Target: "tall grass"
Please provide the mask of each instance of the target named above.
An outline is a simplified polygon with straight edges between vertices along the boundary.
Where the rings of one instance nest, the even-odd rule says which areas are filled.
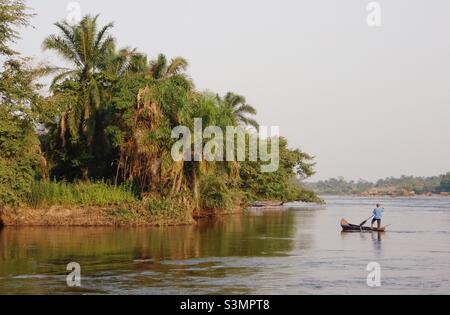
[[[79,182],[75,183],[48,181],[37,181],[32,184],[31,192],[29,195],[27,202],[29,206],[37,208],[37,207],[58,205],[63,206],[104,206],[117,205],[125,203],[132,203],[137,201],[138,199],[129,185],[125,185],[117,187],[103,182]]]

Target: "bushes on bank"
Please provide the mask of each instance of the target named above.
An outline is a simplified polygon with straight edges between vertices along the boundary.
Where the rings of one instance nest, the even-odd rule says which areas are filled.
[[[201,200],[200,201],[200,208],[204,210],[215,210],[222,209],[224,210],[233,208],[234,204],[235,194],[226,184],[222,177],[212,176],[208,176],[202,179],[200,185]]]
[[[147,214],[149,214],[154,220],[159,221],[170,221],[189,222],[192,218],[192,209],[194,209],[194,202],[191,196],[183,193],[178,194],[170,196],[149,196],[143,199],[142,206]]]
[[[0,204],[9,205],[18,205],[30,191],[35,174],[35,170],[38,163],[39,157],[37,153],[38,143],[37,137],[31,125],[27,120],[15,115],[11,109],[0,103]]]

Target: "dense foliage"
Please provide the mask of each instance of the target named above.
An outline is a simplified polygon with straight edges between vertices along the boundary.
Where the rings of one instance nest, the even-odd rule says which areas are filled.
[[[28,25],[29,16],[26,12],[26,7],[22,1],[0,0],[0,60],[3,61],[0,68],[0,204],[18,204],[30,192],[32,183],[35,177],[39,172],[39,166],[43,161],[40,152],[39,142],[35,131],[34,116],[30,109],[32,105],[39,107],[43,100],[38,91],[40,87],[36,82],[42,70],[30,68],[27,60],[20,57],[9,45],[19,37],[15,27]]]
[[[250,201],[272,199],[287,201],[298,200],[317,201],[316,195],[297,184],[297,179],[310,177],[314,172],[311,156],[298,150],[290,150],[285,139],[280,140],[280,168],[274,173],[261,173],[261,162],[189,161],[175,161],[171,155],[171,148],[177,140],[171,137],[173,127],[186,126],[194,133],[194,118],[203,118],[203,128],[215,125],[225,130],[227,126],[259,128],[258,123],[251,117],[257,113],[244,97],[231,92],[223,96],[198,91],[190,77],[186,73],[188,62],[180,57],[169,60],[162,54],[152,60],[135,49],[117,49],[111,30],[114,24],[98,25],[98,16],[85,16],[77,26],[63,22],[56,23],[57,33],[45,38],[43,49],[55,51],[70,67],[66,68],[52,66],[44,69],[31,69],[22,61],[12,60],[5,63],[2,70],[0,117],[0,196],[3,203],[10,204],[27,203],[34,206],[46,206],[54,204],[104,205],[139,201],[152,215],[159,216],[169,212],[176,216],[184,216],[195,211],[232,209]],[[12,56],[14,52],[6,45],[18,37],[13,27],[27,24],[28,16],[21,1],[1,0],[2,6],[2,20],[0,28],[8,31],[1,39],[0,48],[4,55]],[[35,79],[44,74],[51,74],[53,80],[47,97],[41,97]],[[203,146],[209,139],[203,139]]]
[[[31,125],[27,120],[14,114],[2,103],[0,106],[0,204],[18,204],[31,189],[31,183],[34,181],[35,169],[39,161],[37,152],[38,144],[37,138]]]
[[[245,194],[248,200],[256,201],[257,200],[278,200],[286,202],[293,201],[303,201],[316,202],[320,201],[315,195],[299,184],[298,180],[305,179],[314,174],[313,168],[315,164],[311,163],[313,158],[309,155],[298,150],[293,150],[289,149],[286,139],[280,137],[280,166],[276,172],[272,172],[264,173],[260,172],[261,161],[255,162],[249,161],[242,163],[240,174],[242,180],[240,187]]]

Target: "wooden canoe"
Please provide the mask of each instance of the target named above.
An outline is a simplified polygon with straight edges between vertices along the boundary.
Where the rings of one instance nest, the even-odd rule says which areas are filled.
[[[276,207],[280,207],[284,205],[284,203],[280,201],[264,201],[260,202],[256,202],[250,205],[251,208],[267,208]]]
[[[342,219],[341,222],[341,226],[343,230],[343,232],[384,232],[386,231],[386,227],[383,227],[379,229],[375,228],[367,227],[361,227],[361,226],[348,223],[345,219]]]

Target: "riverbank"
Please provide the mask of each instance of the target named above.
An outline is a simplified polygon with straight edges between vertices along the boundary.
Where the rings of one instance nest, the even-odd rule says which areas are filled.
[[[195,224],[194,218],[188,214],[182,215],[153,215],[144,209],[130,205],[126,208],[114,207],[91,207],[69,206],[53,206],[46,208],[27,208],[3,209],[0,214],[0,226],[43,226],[52,227],[50,226],[97,227],[128,226],[165,226],[184,225]]]
[[[198,220],[216,218],[223,216],[243,213],[247,209],[258,209],[262,210],[273,209],[275,206],[257,207],[252,207],[252,205],[237,205],[228,209],[205,209],[191,212],[187,211],[169,212],[165,212],[157,211],[143,207],[141,203],[137,203],[118,206],[69,206],[55,205],[47,207],[31,208],[33,207],[22,207],[6,209],[0,207],[0,227],[93,227],[147,227],[176,226],[195,225]],[[280,203],[277,208],[284,207]]]
[[[28,194],[23,197],[23,201],[15,205],[0,207],[0,225],[7,226],[160,226],[193,224],[195,222],[193,212],[194,206],[186,196],[158,197],[142,197],[129,186],[123,185],[118,187],[102,182],[83,182],[71,183],[46,181],[33,183]]]
[[[117,186],[102,182],[77,182],[73,183],[48,181],[36,181],[31,186],[28,193],[24,194],[21,201],[13,205],[0,206],[0,226],[42,226],[46,227],[57,226],[109,227],[116,226],[168,226],[191,225],[200,219],[218,217],[222,215],[241,213],[252,204],[241,192],[231,191],[225,187],[214,187],[210,185],[216,193],[211,194],[202,186],[200,199],[196,202],[190,193],[173,194],[165,196],[139,193],[135,188],[129,185],[121,185]],[[305,201],[320,202],[319,198],[305,190],[301,196]],[[282,205],[283,201],[261,201],[254,204],[261,206],[275,204]]]

